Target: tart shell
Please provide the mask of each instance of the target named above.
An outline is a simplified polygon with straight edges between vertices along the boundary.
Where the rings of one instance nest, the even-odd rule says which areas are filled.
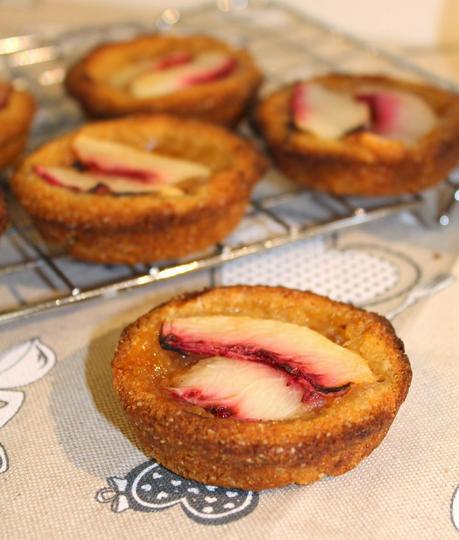
[[[24,149],[27,139],[29,129],[32,122],[35,111],[35,103],[32,97],[27,92],[11,89],[6,105],[0,109],[0,170],[5,167],[13,164]]]
[[[306,132],[302,132],[292,127],[290,101],[294,85],[281,88],[259,103],[255,113],[255,121],[267,143],[276,165],[295,182],[313,189],[339,195],[372,196],[398,195],[418,192],[433,186],[441,181],[459,161],[459,96],[429,86],[378,76],[358,76],[333,74],[315,78],[310,82],[316,82],[332,90],[353,91],[363,86],[374,85],[384,88],[408,92],[422,99],[431,107],[438,117],[438,126],[418,140],[416,144],[408,146],[401,142],[387,139],[368,132],[352,133],[337,141],[320,139]]]
[[[256,490],[281,486],[291,483],[308,484],[328,475],[340,475],[353,468],[376,448],[384,437],[408,391],[411,379],[411,370],[401,342],[396,336],[390,323],[380,316],[311,293],[281,288],[236,286],[210,290],[181,297],[155,308],[125,329],[119,342],[112,365],[114,387],[145,452],[176,473],[198,481],[222,486]],[[159,344],[160,329],[164,319],[200,315],[238,315],[274,319],[307,325],[330,339],[362,355],[378,378],[376,383],[352,386],[344,395],[335,398],[331,405],[296,419],[281,421],[250,421],[217,418],[200,408],[173,397],[166,389],[175,370],[182,368],[184,360],[179,354],[162,349]]]
[[[45,240],[66,248],[75,258],[104,263],[139,263],[181,257],[210,246],[223,238],[237,225],[245,210],[252,188],[264,171],[265,162],[249,143],[219,127],[198,121],[157,115],[128,118],[85,125],[80,130],[54,140],[27,157],[13,178],[12,189],[19,201],[32,217]],[[208,180],[191,186],[180,196],[169,196],[159,193],[132,195],[95,194],[88,192],[77,192],[48,184],[35,173],[35,165],[70,167],[75,159],[71,149],[73,138],[81,131],[89,135],[145,149],[153,140],[159,153],[202,163],[210,168],[212,174]]]
[[[124,42],[104,44],[96,48],[77,63],[69,70],[65,82],[68,92],[77,99],[88,116],[96,118],[104,118],[124,116],[134,113],[168,113],[181,116],[193,117],[223,125],[235,125],[243,115],[247,105],[252,99],[261,83],[261,74],[249,54],[210,37],[198,35],[189,37],[167,36],[155,34],[143,36]],[[109,80],[110,76],[130,62],[173,52],[178,50],[196,53],[211,51],[220,51],[228,53],[237,60],[237,66],[233,73],[222,79],[194,86],[159,97],[139,98],[130,94],[128,90],[114,86]]]

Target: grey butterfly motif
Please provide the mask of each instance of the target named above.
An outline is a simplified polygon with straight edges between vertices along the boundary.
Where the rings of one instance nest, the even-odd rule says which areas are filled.
[[[0,354],[0,429],[4,426],[17,414],[25,399],[25,392],[16,388],[26,386],[40,379],[50,371],[56,362],[56,354],[38,338],[34,338],[14,346]],[[0,473],[6,472],[9,467],[9,460],[5,447],[0,443]]]
[[[96,495],[96,500],[101,503],[109,503],[113,512],[119,513],[129,509],[137,511],[148,512],[161,511],[179,504],[187,516],[198,523],[208,525],[219,525],[240,519],[253,511],[258,504],[259,496],[256,492],[222,488],[203,484],[180,477],[153,461],[147,461],[130,471],[124,478],[114,476],[107,479],[108,486],[99,490]]]

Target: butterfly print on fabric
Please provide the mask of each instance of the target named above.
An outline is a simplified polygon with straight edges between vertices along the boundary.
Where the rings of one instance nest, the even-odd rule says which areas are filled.
[[[225,488],[201,484],[197,482],[180,477],[166,469],[154,461],[147,461],[130,471],[124,478],[114,476],[107,479],[108,486],[99,490],[96,495],[96,500],[101,503],[109,503],[113,512],[122,512],[128,509],[145,512],[155,512],[164,510],[179,504],[187,516],[198,523],[208,525],[219,525],[238,520],[252,512],[258,504],[259,496],[256,492]]]
[[[17,414],[25,399],[25,392],[16,388],[26,386],[42,378],[52,369],[56,361],[56,354],[37,337],[14,346],[0,354],[0,429],[4,426]],[[0,474],[6,472],[9,466],[9,459],[5,448],[0,443]]]

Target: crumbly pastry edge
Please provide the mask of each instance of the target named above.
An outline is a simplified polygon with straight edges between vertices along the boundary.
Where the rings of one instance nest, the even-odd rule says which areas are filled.
[[[126,328],[122,335],[112,364],[114,388],[134,428],[144,451],[178,474],[198,481],[224,486],[255,490],[281,486],[291,483],[308,484],[327,475],[339,475],[353,468],[381,443],[407,393],[411,379],[411,369],[401,341],[396,336],[391,324],[383,317],[312,293],[276,287],[254,286],[234,286],[205,291],[184,296],[157,307]],[[287,302],[291,309],[301,309],[302,302],[311,303],[317,312],[338,313],[371,335],[371,339],[385,347],[392,372],[392,382],[370,402],[361,404],[364,414],[359,418],[356,410],[339,405],[339,418],[334,418],[332,413],[320,414],[316,417],[279,422],[247,422],[199,415],[182,403],[165,399],[153,387],[143,388],[136,379],[136,370],[146,368],[131,362],[135,352],[131,351],[132,343],[144,339],[149,330],[157,337],[159,321],[163,318],[181,312],[181,308],[191,302],[204,309],[212,301],[223,303],[234,295],[241,299],[246,295],[254,295],[252,299],[257,305],[264,302]],[[152,352],[158,355],[159,345],[152,345]]]
[[[197,35],[187,37],[156,35],[140,36],[128,41],[99,45],[71,67],[66,76],[65,83],[67,90],[80,104],[87,115],[94,118],[110,118],[139,113],[163,113],[196,118],[227,126],[233,126],[239,121],[252,101],[262,81],[262,75],[251,57],[246,51],[234,48],[223,42],[209,36]],[[196,86],[164,96],[140,99],[112,86],[104,80],[96,80],[91,74],[94,64],[107,55],[121,58],[128,53],[129,48],[138,48],[147,52],[153,48],[163,51],[167,49],[168,42],[172,48],[178,44],[189,50],[205,50],[205,48],[221,50],[233,55],[238,61],[236,72],[223,79]]]
[[[257,103],[254,114],[254,123],[266,141],[274,162],[280,170],[297,183],[316,190],[341,195],[374,196],[395,195],[418,192],[438,184],[459,161],[459,97],[445,91],[426,85],[380,76],[366,75],[358,76],[331,74],[310,79],[334,88],[350,89],[363,85],[376,85],[409,92],[419,96],[435,109],[439,118],[438,126],[419,140],[417,144],[409,146],[392,142],[386,144],[382,138],[375,138],[368,144],[363,144],[355,137],[339,141],[328,141],[320,140],[311,135],[291,130],[290,96],[293,85],[283,87]]]
[[[7,105],[0,111],[0,170],[5,167],[13,164],[24,149],[27,139],[29,130],[32,123],[36,108],[35,100],[28,92],[12,89]]]
[[[183,256],[209,246],[222,239],[236,226],[243,214],[253,187],[265,170],[265,161],[250,143],[217,126],[196,120],[175,118],[165,115],[143,115],[90,124],[48,143],[25,159],[12,179],[12,189],[21,204],[32,217],[45,240],[66,247],[75,258],[100,262],[137,263]],[[141,129],[146,134],[150,128],[163,133],[166,140],[169,132],[181,132],[192,146],[196,132],[200,133],[200,152],[206,140],[216,148],[225,149],[232,158],[231,164],[227,168],[213,174],[208,181],[209,188],[195,195],[183,197],[166,197],[155,195],[115,196],[73,192],[67,189],[49,185],[34,172],[34,165],[60,165],[70,160],[72,138],[80,131],[110,135],[113,130],[129,139],[130,129],[135,137]]]

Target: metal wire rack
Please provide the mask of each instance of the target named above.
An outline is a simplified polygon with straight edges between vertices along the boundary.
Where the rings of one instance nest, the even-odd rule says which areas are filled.
[[[175,261],[167,261],[153,265],[117,266],[93,265],[72,260],[64,254],[51,251],[41,240],[27,217],[9,196],[13,223],[4,237],[0,254],[0,325],[47,310],[167,280],[201,270],[214,268],[226,262],[303,239],[380,219],[405,210],[416,211],[431,223],[448,224],[450,210],[459,197],[459,181],[454,175],[446,180],[442,187],[429,194],[383,199],[340,198],[297,189],[277,172],[271,170],[264,181],[258,186],[246,215],[238,229],[224,243],[194,257]],[[205,32],[251,50],[267,79],[261,92],[267,92],[284,82],[328,71],[364,72],[375,71],[430,81],[453,91],[459,91],[458,87],[395,55],[375,48],[356,38],[331,28],[323,23],[271,2],[252,2],[249,7],[240,2],[219,2],[180,14],[177,10],[165,10],[154,23],[131,23],[84,29],[59,35],[42,34],[19,36],[0,40],[0,78],[12,79],[17,86],[29,89],[38,99],[40,106],[30,142],[31,150],[50,137],[71,129],[82,121],[80,110],[65,94],[61,84],[68,65],[87,50],[101,41],[124,39],[146,31],[176,29],[182,33]],[[240,130],[253,137],[248,125],[243,125]],[[260,222],[263,232],[260,236]]]

